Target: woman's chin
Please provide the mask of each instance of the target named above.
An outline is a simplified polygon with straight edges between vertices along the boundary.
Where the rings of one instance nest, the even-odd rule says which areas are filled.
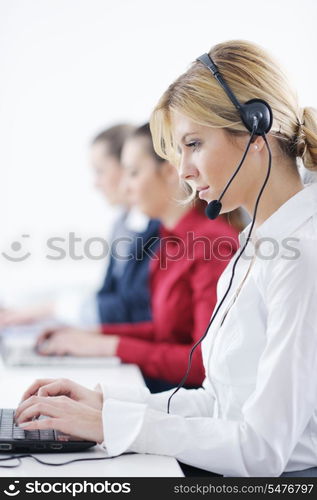
[[[210,190],[209,188],[201,191],[200,191],[198,195],[200,199],[208,203],[211,201],[211,197],[209,192]]]
[[[211,203],[210,202],[218,199],[218,196],[209,188],[205,190],[199,192],[199,198],[207,203]]]

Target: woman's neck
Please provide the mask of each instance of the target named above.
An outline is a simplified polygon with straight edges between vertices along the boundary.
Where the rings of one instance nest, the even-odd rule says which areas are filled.
[[[304,187],[301,179],[296,169],[289,166],[289,165],[284,168],[274,169],[273,165],[272,167],[271,174],[268,182],[264,190],[259,203],[256,218],[255,229],[258,227],[285,203]],[[254,194],[250,198],[245,205],[245,207],[252,219],[256,200],[264,180],[261,179],[259,184],[254,191]]]

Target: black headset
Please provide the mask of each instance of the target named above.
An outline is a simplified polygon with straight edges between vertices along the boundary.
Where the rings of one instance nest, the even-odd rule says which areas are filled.
[[[213,75],[225,92],[237,110],[243,123],[252,136],[257,135],[263,136],[265,134],[271,129],[273,118],[271,107],[263,100],[255,98],[250,100],[243,104],[240,103],[221,75],[217,66],[209,55],[206,53],[197,58]],[[222,207],[221,200],[242,165],[241,164],[230,179],[218,200],[214,200],[209,203],[206,208],[206,215],[211,219],[215,219],[219,214]]]
[[[192,357],[195,350],[207,335],[210,327],[218,313],[231,288],[235,273],[236,266],[248,243],[255,223],[258,206],[260,200],[269,178],[271,172],[272,154],[267,140],[266,135],[271,129],[273,118],[273,114],[271,108],[268,103],[261,99],[255,98],[250,100],[243,104],[240,103],[220,73],[218,68],[210,56],[207,53],[197,58],[213,75],[221,86],[237,110],[243,123],[250,134],[249,140],[241,160],[238,166],[226,185],[219,198],[208,203],[205,212],[209,219],[216,219],[220,213],[222,206],[221,200],[230,185],[242,166],[254,137],[257,135],[263,137],[265,144],[267,148],[269,157],[267,173],[264,181],[259,193],[256,201],[252,220],[246,241],[235,259],[229,284],[225,293],[216,309],[213,313],[209,323],[204,333],[191,349],[189,356],[187,371],[179,384],[168,399],[167,408],[167,413],[170,413],[170,403],[173,396],[185,383],[191,367]]]
[[[206,53],[196,59],[209,69],[215,78],[224,90],[231,101],[238,111],[242,121],[250,133],[253,131],[254,123],[256,119],[256,130],[254,131],[254,135],[262,135],[268,133],[272,125],[273,115],[270,106],[263,100],[255,98],[248,101],[244,104],[240,103],[221,75],[218,68],[209,55]]]

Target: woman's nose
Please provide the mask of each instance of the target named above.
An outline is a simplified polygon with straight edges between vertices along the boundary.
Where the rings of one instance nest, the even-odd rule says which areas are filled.
[[[184,180],[191,180],[195,179],[199,176],[199,172],[197,168],[187,160],[188,159],[183,158],[180,163],[179,168],[179,177]]]

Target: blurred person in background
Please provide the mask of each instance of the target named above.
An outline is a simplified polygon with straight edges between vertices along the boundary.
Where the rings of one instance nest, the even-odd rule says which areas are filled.
[[[136,256],[130,253],[130,247],[137,236],[141,236],[144,242],[158,234],[158,221],[152,221],[135,208],[131,210],[122,188],[124,172],[120,159],[122,148],[125,140],[135,128],[131,125],[125,124],[119,124],[105,130],[98,134],[92,142],[90,150],[90,158],[95,180],[95,186],[111,206],[119,209],[119,215],[115,223],[111,238],[111,254],[104,281],[100,290],[92,295],[66,292],[60,293],[57,299],[53,302],[38,304],[21,309],[0,309],[0,328],[17,325],[29,324],[49,319],[57,320],[61,324],[76,326],[94,326],[103,323],[146,320],[150,319],[150,301],[147,283],[147,264],[146,259],[141,263],[136,260]]]
[[[212,222],[204,215],[204,203],[197,199],[193,204],[183,202],[188,196],[179,180],[177,169],[154,152],[149,124],[145,124],[133,132],[124,143],[121,160],[126,172],[126,194],[129,202],[150,218],[161,220],[160,239],[150,250],[156,254],[151,258],[149,279],[151,294],[151,320],[132,323],[124,320],[117,324],[105,322],[98,328],[88,329],[49,329],[39,338],[38,347],[43,354],[101,355],[108,356],[118,356],[124,362],[137,364],[140,368],[151,393],[175,387],[186,371],[189,352],[207,325],[216,302],[216,288],[218,279],[237,247],[237,230],[228,223],[225,215]],[[194,354],[187,387],[200,387],[204,377],[200,348]]]

